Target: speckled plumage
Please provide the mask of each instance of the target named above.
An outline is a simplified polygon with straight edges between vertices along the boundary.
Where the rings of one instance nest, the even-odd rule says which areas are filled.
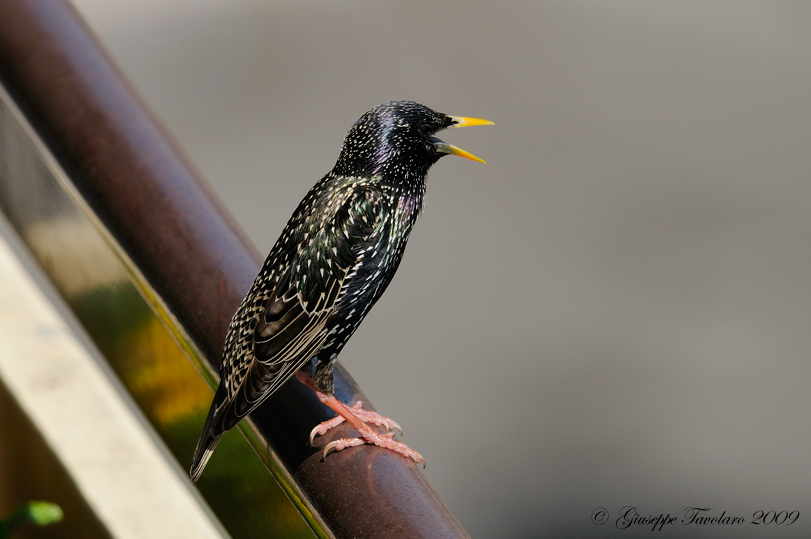
[[[432,137],[435,132],[454,125],[460,118],[448,116],[413,102],[387,102],[365,113],[347,133],[337,165],[310,190],[292,215],[231,322],[225,342],[220,382],[193,460],[191,475],[196,481],[221,435],[239,422],[299,369],[317,358],[313,381],[314,389],[327,394],[333,394],[332,369],[340,351],[389,284],[401,260],[408,238],[422,208],[427,170],[443,155],[464,152]]]

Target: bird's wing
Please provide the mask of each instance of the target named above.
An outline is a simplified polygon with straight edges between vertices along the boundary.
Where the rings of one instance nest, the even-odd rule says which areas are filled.
[[[249,413],[308,361],[317,354],[329,337],[331,328],[328,324],[351,276],[351,270],[358,264],[358,246],[365,245],[382,225],[386,212],[382,210],[384,199],[379,190],[372,188],[362,188],[354,191],[324,224],[323,228],[309,233],[299,231],[299,250],[279,280],[258,319],[253,335],[253,359],[246,374],[229,400],[231,411],[223,426],[226,431]]]

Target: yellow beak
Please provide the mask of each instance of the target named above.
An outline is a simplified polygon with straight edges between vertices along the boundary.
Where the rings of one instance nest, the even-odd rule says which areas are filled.
[[[486,164],[485,161],[466,151],[438,139],[435,139],[434,146],[437,152],[447,154],[459,156]]]
[[[494,122],[487,120],[482,119],[472,118],[457,116],[451,116],[451,119],[455,122],[448,128],[456,128],[469,126],[486,125],[494,125]]]
[[[438,141],[435,145],[438,152],[462,157],[482,163],[486,163],[485,161],[466,151],[442,141]],[[481,125],[494,125],[494,122],[487,120],[472,118],[457,116],[450,116],[454,123],[448,127],[450,128],[454,128]]]

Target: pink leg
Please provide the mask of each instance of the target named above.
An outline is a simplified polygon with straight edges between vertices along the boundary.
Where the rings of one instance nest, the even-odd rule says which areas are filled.
[[[405,445],[393,439],[394,434],[390,432],[384,435],[378,434],[366,424],[368,422],[388,429],[397,428],[402,434],[402,430],[398,424],[390,419],[371,411],[362,410],[362,404],[359,400],[351,409],[333,396],[322,393],[314,389],[312,383],[312,378],[306,373],[298,372],[297,376],[300,381],[314,390],[321,402],[333,409],[338,415],[334,418],[319,424],[311,433],[310,438],[311,444],[316,435],[322,435],[345,420],[359,432],[361,438],[345,438],[334,441],[326,445],[323,454],[324,458],[332,450],[339,451],[343,449],[368,443],[394,451],[418,463],[426,464],[424,458],[417,452],[412,450]]]

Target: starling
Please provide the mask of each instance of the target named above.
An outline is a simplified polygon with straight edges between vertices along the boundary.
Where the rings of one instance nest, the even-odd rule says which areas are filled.
[[[433,136],[437,132],[445,128],[492,124],[485,120],[446,115],[414,102],[399,101],[382,104],[365,113],[348,131],[336,166],[311,189],[294,212],[232,320],[225,341],[220,381],[193,457],[190,476],[197,481],[221,436],[259,405],[294,374],[315,391],[320,400],[339,415],[313,429],[310,440],[345,420],[361,434],[359,439],[341,439],[328,444],[323,453],[368,443],[384,447],[424,464],[421,455],[394,439],[392,431],[382,436],[365,424],[370,423],[392,430],[400,425],[373,412],[363,410],[358,402],[350,409],[334,396],[333,367],[338,354],[390,282],[399,265],[410,233],[422,208],[427,170],[444,155],[455,155],[482,162],[482,160]]]

